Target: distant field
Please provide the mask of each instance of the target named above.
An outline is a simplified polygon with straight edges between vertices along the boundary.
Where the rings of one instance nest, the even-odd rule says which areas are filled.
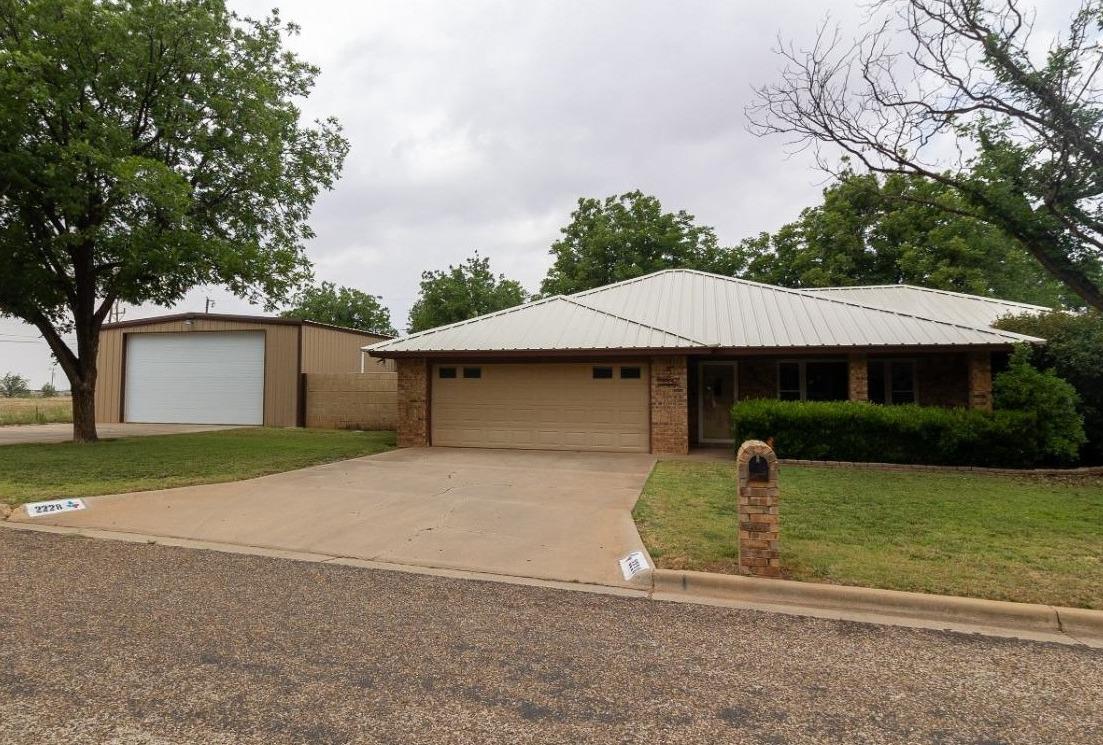
[[[0,426],[26,424],[67,423],[72,421],[71,399],[67,397],[43,398],[6,398],[0,397]]]

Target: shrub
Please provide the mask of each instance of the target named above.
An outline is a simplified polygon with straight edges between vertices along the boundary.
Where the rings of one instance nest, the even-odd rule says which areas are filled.
[[[1040,371],[1030,363],[1031,351],[1024,344],[1012,355],[1008,369],[995,377],[994,384],[994,400],[997,410],[1014,410],[1034,413],[1036,423],[1035,435],[1038,447],[1053,462],[1059,464],[1076,462],[1081,447],[1086,441],[1082,417],[1078,410],[1080,401],[1075,388],[1050,370]]]
[[[11,398],[28,396],[30,392],[27,379],[20,375],[8,372],[0,378],[0,396]]]
[[[43,398],[51,398],[57,396],[57,389],[53,384],[49,383],[45,383],[41,386],[40,393]]]
[[[993,412],[912,405],[885,406],[855,402],[794,402],[763,399],[738,403],[732,410],[733,431],[737,443],[750,439],[773,439],[778,457],[817,460],[995,467],[1033,467],[1049,454],[1038,452],[1035,432],[1037,416],[1032,412],[1002,410]]]
[[[1047,339],[1047,344],[1032,347],[1030,351],[1032,365],[1041,370],[1052,369],[1058,376],[1072,385],[1080,396],[1079,407],[1087,440],[1081,450],[1081,461],[1091,464],[1103,464],[1103,314],[1093,311],[1075,314],[1056,312],[1039,315],[1026,315],[1006,317],[995,323],[996,327]]]

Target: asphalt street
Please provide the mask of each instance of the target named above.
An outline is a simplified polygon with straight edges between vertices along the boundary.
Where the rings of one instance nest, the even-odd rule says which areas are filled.
[[[234,744],[329,743],[906,743],[910,744],[1103,743],[1103,652],[1083,648],[825,620],[166,547],[0,529],[0,743]]]

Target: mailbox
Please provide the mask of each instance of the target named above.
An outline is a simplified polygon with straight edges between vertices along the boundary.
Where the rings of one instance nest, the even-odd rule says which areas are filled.
[[[779,509],[778,463],[772,447],[764,441],[752,440],[741,444],[736,456],[736,466],[738,495],[740,571],[745,574],[767,577],[781,577],[779,544],[780,540]]]

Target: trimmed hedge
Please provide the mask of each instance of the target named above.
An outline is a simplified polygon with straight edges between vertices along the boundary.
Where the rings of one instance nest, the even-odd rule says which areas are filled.
[[[737,444],[749,439],[773,439],[775,451],[780,458],[934,465],[1027,468],[1043,462],[1048,454],[1039,451],[1035,414],[1017,411],[986,412],[977,410],[909,405],[888,406],[853,402],[797,402],[762,399],[737,403],[732,410],[733,433]]]

